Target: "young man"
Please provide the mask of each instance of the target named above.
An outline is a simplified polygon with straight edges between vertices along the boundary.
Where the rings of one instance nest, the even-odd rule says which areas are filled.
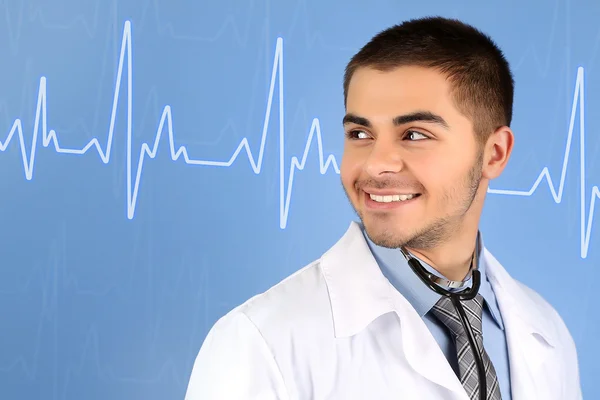
[[[503,54],[487,36],[460,21],[438,18],[423,18],[403,23],[378,34],[354,56],[347,67],[344,84],[346,112],[343,122],[346,138],[340,176],[347,195],[361,221],[352,223],[344,236],[320,258],[262,294],[247,301],[219,320],[209,333],[194,364],[186,400],[239,399],[479,399],[478,370],[486,370],[486,399],[523,400],[581,399],[577,356],[574,342],[558,313],[535,292],[513,279],[483,245],[478,228],[488,184],[503,172],[513,148],[512,118],[513,78]],[[460,318],[451,302],[425,285],[408,264],[405,254],[417,259],[430,272],[457,286],[472,286],[472,260],[482,276],[477,298],[463,303],[475,336],[471,340],[461,328]],[[469,344],[473,339],[481,348],[481,363],[477,362]]]

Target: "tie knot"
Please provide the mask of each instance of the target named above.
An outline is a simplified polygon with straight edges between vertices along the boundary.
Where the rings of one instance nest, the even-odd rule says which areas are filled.
[[[432,309],[433,314],[451,331],[454,336],[459,337],[465,336],[466,334],[459,315],[452,302],[447,296],[442,296]],[[483,298],[479,293],[473,299],[461,301],[467,318],[473,330],[476,335],[482,336],[482,316]]]

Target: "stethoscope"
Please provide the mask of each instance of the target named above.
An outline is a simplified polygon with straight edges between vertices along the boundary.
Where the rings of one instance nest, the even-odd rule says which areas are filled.
[[[441,278],[431,273],[424,268],[418,260],[413,257],[403,246],[400,250],[407,260],[410,267],[426,286],[435,292],[439,294],[450,298],[460,318],[462,324],[466,331],[469,343],[475,356],[475,360],[478,371],[480,394],[479,396],[480,400],[486,400],[487,396],[487,392],[486,375],[483,361],[480,350],[476,343],[473,331],[460,300],[469,300],[474,298],[477,294],[480,287],[480,272],[478,269],[479,263],[478,258],[480,247],[480,233],[478,232],[476,244],[476,248],[471,259],[471,264],[469,272],[463,281],[453,281]],[[461,291],[451,291],[447,289],[457,289],[465,286],[472,276],[473,282],[472,286],[466,288]]]

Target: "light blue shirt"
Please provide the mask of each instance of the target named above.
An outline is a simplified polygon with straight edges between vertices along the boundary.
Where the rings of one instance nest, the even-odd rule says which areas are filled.
[[[417,312],[421,316],[445,355],[453,369],[458,374],[458,365],[455,347],[451,336],[446,327],[435,317],[429,312],[441,296],[424,285],[410,267],[400,250],[384,248],[373,243],[364,232],[364,234],[369,246],[383,273],[394,287],[411,303]],[[480,257],[481,286],[479,292],[485,300],[485,305],[483,311],[482,326],[484,341],[484,346],[493,364],[497,374],[503,400],[511,400],[509,365],[508,354],[502,318],[491,286],[487,278],[485,261]],[[424,268],[433,273],[440,276],[431,266],[419,259]]]

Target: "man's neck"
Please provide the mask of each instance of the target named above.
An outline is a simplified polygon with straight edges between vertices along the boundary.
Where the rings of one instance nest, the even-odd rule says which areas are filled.
[[[407,250],[427,263],[446,278],[455,281],[461,281],[467,276],[476,247],[477,231],[474,235],[464,235],[453,240],[430,249],[407,248]]]

